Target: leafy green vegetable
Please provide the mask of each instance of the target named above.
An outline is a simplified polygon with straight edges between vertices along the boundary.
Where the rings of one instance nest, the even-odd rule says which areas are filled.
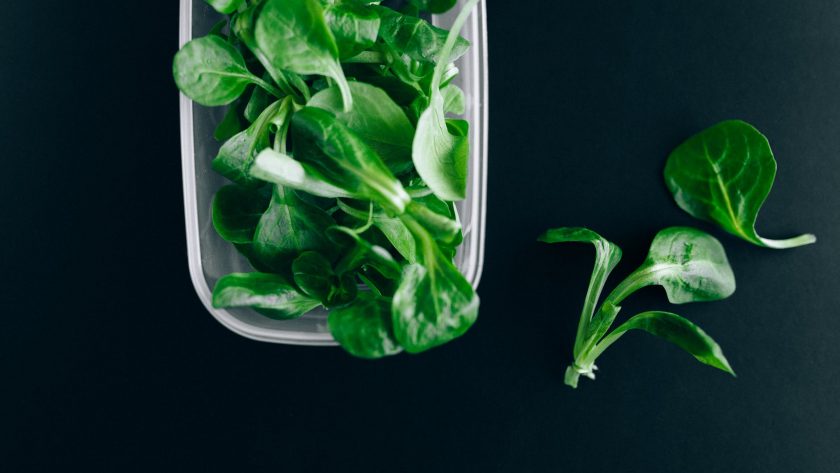
[[[212,218],[214,227],[219,235],[228,242],[240,244],[250,244],[253,240],[256,229],[259,222],[270,203],[270,194],[265,192],[234,185],[229,185],[220,189],[214,197],[212,207]]]
[[[413,160],[418,173],[439,198],[446,200],[463,200],[466,194],[469,151],[469,141],[467,136],[460,133],[454,135],[448,130],[444,111],[445,101],[440,89],[448,60],[437,63],[430,87],[429,107],[419,116],[413,147]],[[443,57],[450,58],[458,38],[458,34],[478,0],[469,0],[457,18],[442,50]]]
[[[215,286],[213,296],[213,306],[218,308],[252,307],[260,310],[264,315],[277,319],[290,319],[299,317],[319,306],[321,302],[304,295],[299,292],[282,277],[274,274],[254,273],[235,273],[222,277]]]
[[[357,292],[357,283],[351,274],[345,273],[339,276],[335,274],[329,260],[319,253],[313,251],[309,251],[301,254],[292,264],[292,270],[295,282],[304,294],[319,300],[327,307],[345,304],[355,299]]]
[[[322,0],[326,22],[335,39],[339,52],[339,57],[343,59],[352,57],[374,46],[377,39],[380,26],[380,18],[373,9],[355,0]]]
[[[412,169],[411,153],[414,129],[403,111],[383,90],[368,84],[357,82],[351,82],[350,87],[354,100],[354,109],[348,112],[343,112],[340,91],[332,87],[324,90],[313,96],[308,105],[332,112],[338,121],[342,123],[364,140],[383,160],[392,172],[400,174]]]
[[[215,9],[219,12],[225,14],[230,14],[235,12],[241,7],[245,5],[245,0],[204,0],[209,4]]]
[[[674,150],[669,157],[665,169],[665,180],[679,206],[694,217],[714,222],[730,233],[757,245],[777,249],[790,248],[815,243],[817,237],[807,234],[784,240],[773,240],[760,237],[755,230],[757,216],[773,185],[776,173],[777,165],[767,138],[752,126],[742,121],[733,120],[720,123],[694,136]]]
[[[579,323],[573,353],[575,362],[566,369],[565,382],[575,388],[581,375],[594,379],[595,362],[601,354],[628,330],[636,329],[645,331],[675,344],[691,354],[699,361],[735,375],[717,343],[698,327],[680,316],[665,312],[645,312],[630,319],[608,334],[620,310],[620,303],[633,292],[642,287],[655,284],[663,285],[672,303],[719,300],[730,296],[735,291],[735,280],[723,249],[719,242],[711,236],[693,228],[675,227],[663,230],[655,237],[645,263],[620,284],[606,299],[599,309],[594,311],[609,275],[621,259],[621,249],[594,232],[584,228],[561,228],[550,230],[540,237],[540,241],[549,243],[568,242],[584,242],[593,244],[596,249],[596,260]]]
[[[193,100],[205,106],[215,106],[229,104],[238,98],[249,84],[256,84],[266,88],[269,92],[277,93],[275,89],[248,71],[243,57],[233,46],[218,36],[212,35],[190,41],[176,54],[173,66],[173,73],[176,83],[181,91]]]
[[[334,225],[334,220],[322,210],[299,198],[294,191],[286,189],[281,186],[275,186],[270,206],[260,220],[255,232],[254,243],[255,254],[267,265],[277,271],[281,271],[289,265],[294,258],[306,251],[315,251],[330,255],[335,250],[324,234],[326,229]]]
[[[410,217],[404,215],[403,219],[416,238],[421,248],[422,264],[410,264],[405,267],[400,284],[393,298],[394,331],[397,339],[408,353],[418,353],[435,347],[463,335],[476,320],[479,306],[479,298],[474,290],[448,259],[444,256],[435,242],[425,229]]]
[[[375,359],[400,353],[402,349],[394,336],[391,315],[391,304],[389,300],[370,293],[360,293],[357,299],[353,304],[331,311],[328,320],[330,331],[343,348],[353,355],[362,358]]]
[[[347,112],[352,109],[352,95],[343,71],[339,63],[339,52],[335,40],[326,23],[323,10],[317,0],[265,0],[256,22],[254,32],[255,44],[274,68],[293,72],[299,74],[318,74],[333,78],[341,91],[344,102],[344,108]]]
[[[465,113],[465,93],[449,82],[459,73],[453,62],[466,53],[469,43],[457,34],[468,13],[463,11],[452,34],[420,18],[421,12],[444,12],[453,6],[453,0],[419,0],[403,3],[399,12],[369,0],[206,0],[218,11],[228,15],[205,36],[189,43],[176,55],[173,66],[176,83],[186,95],[207,106],[230,104],[214,135],[222,143],[211,167],[235,183],[219,189],[211,205],[215,231],[246,257],[256,272],[223,276],[213,291],[216,307],[248,307],[267,317],[283,320],[298,317],[321,305],[330,311],[328,328],[349,353],[366,358],[378,358],[406,351],[417,354],[460,336],[476,321],[479,297],[452,263],[464,236],[452,197],[441,189],[464,187],[469,123],[444,116]],[[416,125],[429,109],[436,113],[438,130],[425,130],[425,144],[418,142]],[[419,156],[430,159],[420,164],[433,171],[421,172],[416,162]]]

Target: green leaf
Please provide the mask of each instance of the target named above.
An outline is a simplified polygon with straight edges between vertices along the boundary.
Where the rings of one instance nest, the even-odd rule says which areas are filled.
[[[259,153],[249,171],[251,176],[257,179],[302,191],[319,197],[330,198],[353,197],[350,193],[340,188],[327,183],[317,170],[308,164],[299,162],[292,158],[269,148]]]
[[[350,251],[344,255],[336,265],[335,271],[339,274],[349,273],[365,267],[373,268],[387,279],[398,279],[402,272],[402,267],[385,248],[372,244],[360,236],[358,231],[342,226],[335,226],[328,229],[327,234],[330,239],[338,244],[351,247]]]
[[[217,106],[229,104],[238,98],[249,84],[262,82],[248,71],[243,57],[233,46],[218,36],[212,35],[190,41],[174,56],[173,73],[177,86],[183,93],[196,102],[206,106]]]
[[[259,13],[254,30],[255,43],[268,62],[275,68],[305,75],[314,74],[323,75],[334,79],[342,92],[345,110],[352,110],[352,95],[339,61],[339,52],[332,34],[327,26],[322,8],[317,0],[265,0]]]
[[[222,277],[215,286],[213,294],[213,307],[220,308],[252,307],[269,317],[282,320],[298,318],[319,306],[320,302],[300,293],[284,279],[278,275],[259,273],[234,273]]]
[[[352,274],[345,274],[340,277],[335,274],[329,260],[317,252],[309,251],[303,253],[294,260],[292,267],[294,281],[304,294],[319,300],[328,308],[337,305],[345,304],[353,300],[357,293],[357,284]]]
[[[220,13],[227,14],[231,14],[235,12],[242,6],[245,4],[245,0],[204,0],[211,6]]]
[[[612,332],[598,345],[589,358],[593,362],[605,350],[629,330],[642,330],[672,343],[689,353],[702,363],[736,376],[718,344],[699,327],[681,316],[672,313],[653,311],[639,314],[631,318]]]
[[[326,89],[313,96],[307,105],[323,109],[333,113],[338,121],[342,123],[364,140],[373,150],[377,152],[391,171],[398,175],[409,170],[413,165],[411,158],[414,129],[403,111],[383,90],[371,85],[359,82],[351,82],[350,87],[354,100],[354,109],[348,113],[343,111],[340,91],[334,87]]]
[[[222,120],[214,131],[214,138],[219,142],[224,142],[231,138],[244,129],[246,124],[244,124],[240,117],[239,102],[242,99],[240,98],[229,106]],[[255,90],[264,90],[257,87]]]
[[[777,165],[767,138],[752,126],[742,121],[733,120],[720,123],[692,137],[673,151],[669,157],[664,172],[666,182],[679,206],[694,217],[715,222],[728,232],[757,245],[777,249],[790,248],[815,243],[817,237],[807,234],[785,240],[771,240],[760,237],[755,230],[757,216],[773,185],[776,173]]]
[[[259,116],[275,99],[262,88],[255,87],[247,103],[243,114],[246,120],[252,123],[257,120]]]
[[[444,104],[444,112],[459,115],[465,114],[466,110],[466,101],[464,92],[458,85],[450,84],[441,89],[441,95],[443,96]],[[466,135],[465,131],[462,135]]]
[[[458,35],[460,28],[453,28],[453,33],[436,27],[424,20],[415,16],[404,15],[385,7],[379,7],[375,9],[382,20],[379,35],[388,46],[395,52],[415,60],[433,64],[453,62],[465,54],[470,47],[470,43]],[[446,47],[447,39],[450,34],[455,34],[452,46]]]
[[[309,165],[328,183],[345,191],[356,198],[375,201],[387,209],[396,213],[403,213],[411,199],[401,184],[393,175],[376,152],[366,145],[362,139],[343,124],[331,113],[315,107],[306,107],[295,113],[292,122],[292,134],[295,145],[295,159]]]
[[[395,334],[398,341],[409,353],[418,353],[446,343],[464,334],[474,323],[478,316],[479,298],[470,284],[457,269],[443,254],[440,249],[425,229],[410,217],[404,216],[406,224],[418,240],[422,250],[422,264],[411,264],[405,267],[398,289],[394,295],[392,308]]]
[[[437,196],[444,200],[452,201],[463,200],[466,194],[469,152],[469,140],[467,135],[462,133],[451,134],[446,122],[444,110],[445,101],[440,89],[448,60],[437,63],[431,83],[428,108],[420,115],[413,144],[413,161],[418,173]],[[459,14],[442,50],[442,56],[449,58],[457,41],[459,32],[478,0],[470,0]]]
[[[270,126],[278,115],[286,116],[291,106],[290,98],[270,104],[252,125],[245,130],[235,135],[223,144],[212,164],[214,170],[231,180],[245,186],[253,186],[259,183],[250,174],[250,169],[254,161],[255,155],[261,150],[270,147]]]
[[[228,185],[220,189],[214,197],[212,205],[212,219],[214,227],[219,235],[225,240],[232,243],[248,244],[252,242],[256,228],[263,214],[269,206],[270,200],[270,194],[259,190],[245,188],[235,185]]]
[[[592,318],[595,312],[595,308],[609,275],[620,261],[622,256],[622,250],[616,245],[590,230],[585,228],[566,227],[547,230],[538,240],[547,243],[575,242],[592,244],[595,248],[595,261],[579,323],[574,348],[575,359],[590,345],[598,341],[613,322],[600,317],[594,324]]]
[[[732,295],[736,288],[735,278],[723,247],[717,239],[702,231],[687,227],[672,227],[660,231],[655,237],[645,262],[613,291],[608,300],[617,306],[630,294],[643,287],[651,285],[659,285],[664,288],[671,303],[680,304],[692,302],[721,300]]]
[[[325,19],[338,47],[340,59],[349,58],[373,47],[377,39],[380,26],[380,18],[373,9],[359,2],[344,0],[326,2],[324,9]]]
[[[331,332],[336,341],[347,351],[353,355],[361,358],[374,359],[397,354],[402,351],[394,336],[391,315],[391,305],[389,300],[363,291],[354,303],[348,306],[332,310],[328,318],[328,324]]]
[[[335,251],[325,235],[326,229],[334,225],[334,220],[322,210],[300,199],[294,191],[286,189],[281,186],[275,186],[270,206],[260,220],[255,233],[254,244],[255,253],[260,260],[276,271],[282,271],[300,254],[306,251],[315,251],[328,255]]]

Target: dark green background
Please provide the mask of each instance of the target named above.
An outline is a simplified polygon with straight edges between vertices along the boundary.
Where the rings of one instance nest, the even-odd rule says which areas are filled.
[[[839,464],[840,273],[837,252],[840,228],[840,2],[826,0],[518,2],[495,0],[489,4],[492,103],[487,248],[480,321],[464,339],[424,355],[365,363],[334,349],[277,346],[249,341],[224,329],[200,306],[187,273],[182,200],[177,94],[170,76],[171,57],[177,48],[178,2],[9,2],[0,21],[0,170],[0,466],[5,471],[228,471],[737,472],[834,472]],[[619,277],[639,263],[654,232],[668,225],[700,225],[676,208],[663,185],[660,172],[669,151],[694,132],[729,117],[750,121],[770,137],[779,161],[779,178],[757,226],[765,237],[787,237],[806,230],[820,236],[818,245],[785,252],[760,249],[715,231],[726,247],[740,284],[732,300],[678,308],[719,341],[739,375],[735,380],[644,334],[630,334],[602,357],[599,379],[572,391],[561,383],[591,265],[591,247],[538,245],[535,237],[548,226],[588,225],[625,249]],[[631,300],[625,311],[669,308],[660,290],[650,288]]]

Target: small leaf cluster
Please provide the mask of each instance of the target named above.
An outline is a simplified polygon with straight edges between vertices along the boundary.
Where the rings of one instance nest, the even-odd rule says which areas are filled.
[[[214,288],[213,305],[220,308],[249,307],[272,319],[297,318],[320,306],[330,309],[328,323],[333,336],[347,351],[359,357],[377,358],[405,351],[417,354],[463,335],[476,320],[480,298],[452,262],[464,235],[453,203],[466,197],[469,123],[450,116],[465,113],[464,93],[451,81],[459,74],[455,63],[471,45],[458,34],[478,0],[469,0],[449,32],[436,27],[424,19],[428,13],[441,13],[453,8],[455,0],[413,0],[400,10],[363,0],[207,0],[218,12],[228,15],[206,36],[190,41],[175,55],[173,71],[176,84],[183,93],[201,105],[229,107],[214,136],[223,143],[211,167],[231,181],[214,196],[212,215],[215,231],[250,260],[255,272],[222,276]]]

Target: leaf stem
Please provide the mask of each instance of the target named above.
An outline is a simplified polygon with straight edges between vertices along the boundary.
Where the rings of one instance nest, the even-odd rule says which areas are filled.
[[[251,81],[255,84],[261,87],[276,98],[282,98],[284,95],[280,90],[269,83],[256,76],[251,75]]]
[[[798,247],[816,243],[817,239],[815,235],[811,234],[804,234],[797,237],[783,240],[776,240],[760,238],[760,242],[766,247],[774,249],[786,249]]]

